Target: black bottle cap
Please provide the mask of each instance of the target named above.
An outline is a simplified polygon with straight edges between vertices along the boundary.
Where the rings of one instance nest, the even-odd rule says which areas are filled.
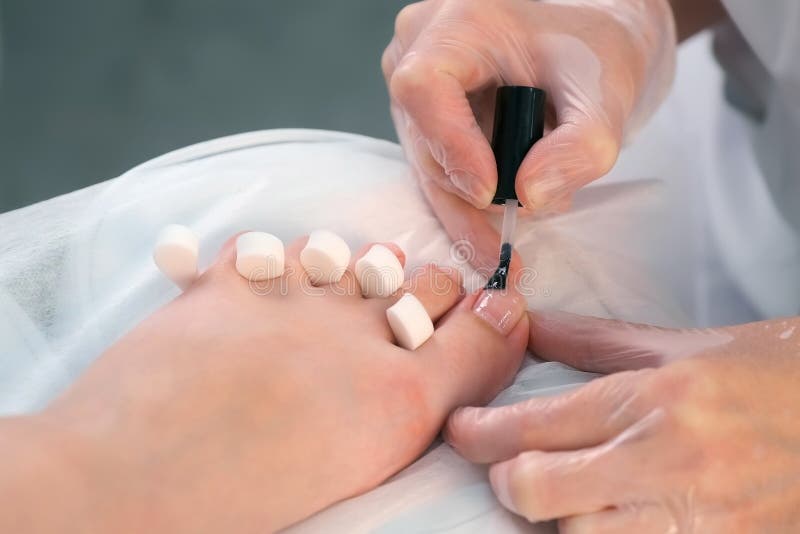
[[[507,199],[517,199],[515,188],[515,180],[519,167],[532,145],[543,137],[546,93],[538,88],[522,86],[502,86],[497,89],[492,146],[497,166],[498,176],[497,189],[493,200],[493,204],[504,204]]]

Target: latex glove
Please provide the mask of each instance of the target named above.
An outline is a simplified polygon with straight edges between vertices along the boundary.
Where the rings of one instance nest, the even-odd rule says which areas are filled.
[[[383,56],[382,66],[391,98],[391,110],[400,141],[432,207],[453,240],[468,239],[477,247],[476,268],[496,261],[497,236],[479,209],[487,208],[496,189],[497,173],[490,142],[496,86],[501,85],[531,85],[546,89],[550,108],[547,134],[530,152],[518,172],[516,190],[523,205],[535,211],[565,208],[576,190],[608,172],[615,161],[624,135],[650,115],[663,98],[673,76],[676,40],[672,13],[666,0],[567,0],[550,2],[525,0],[430,0],[406,6],[397,16],[394,36]]]
[[[531,314],[531,348],[540,356],[594,372],[624,371],[598,379],[568,394],[497,408],[463,408],[450,416],[446,439],[469,460],[492,464],[489,475],[495,492],[503,505],[533,521],[560,518],[561,533],[794,532],[800,521],[800,317],[712,330],[678,331],[561,314]]]

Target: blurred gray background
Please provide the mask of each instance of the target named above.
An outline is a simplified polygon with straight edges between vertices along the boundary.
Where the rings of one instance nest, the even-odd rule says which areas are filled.
[[[116,176],[130,167],[173,149],[211,138],[251,130],[286,127],[335,129],[394,139],[380,63],[381,54],[392,35],[394,16],[409,0],[107,0],[0,0],[0,213]]]

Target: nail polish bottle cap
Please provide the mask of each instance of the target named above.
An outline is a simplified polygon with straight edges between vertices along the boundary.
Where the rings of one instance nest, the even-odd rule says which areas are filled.
[[[504,204],[507,199],[516,199],[515,182],[518,169],[533,144],[543,137],[546,93],[538,88],[523,86],[502,86],[497,89],[492,146],[497,166],[498,176],[497,189],[493,200],[493,204]]]

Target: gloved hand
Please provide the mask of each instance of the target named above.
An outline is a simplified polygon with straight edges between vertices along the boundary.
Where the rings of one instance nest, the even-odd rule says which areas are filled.
[[[800,522],[800,318],[769,321],[713,330],[678,331],[563,314],[533,313],[531,317],[531,349],[540,356],[590,371],[619,373],[600,378],[568,394],[549,398],[537,398],[502,408],[462,408],[450,416],[445,437],[466,459],[491,464],[490,477],[495,492],[504,506],[534,521],[561,517],[561,533],[649,532],[791,532]]]
[[[568,207],[573,192],[609,171],[615,161],[624,135],[648,117],[664,96],[673,76],[676,40],[673,18],[667,0],[428,0],[407,6],[397,16],[395,34],[383,56],[382,67],[390,93],[392,114],[401,143],[431,205],[453,240],[468,239],[478,250],[475,267],[496,261],[497,236],[481,211],[489,205],[496,189],[497,175],[489,140],[492,133],[495,90],[498,85],[533,85],[547,90],[549,107],[545,137],[532,149],[520,168],[515,185],[523,206],[540,212]]]

